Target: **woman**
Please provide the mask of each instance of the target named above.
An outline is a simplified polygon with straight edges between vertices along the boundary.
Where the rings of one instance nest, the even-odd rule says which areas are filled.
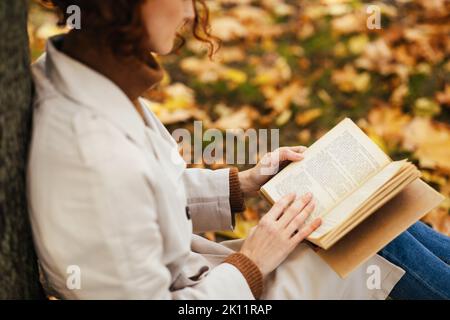
[[[49,40],[46,53],[33,67],[36,90],[32,144],[30,153],[28,179],[31,218],[35,242],[47,288],[53,294],[62,298],[187,299],[324,299],[384,299],[390,293],[395,298],[449,298],[449,240],[419,223],[355,271],[345,280],[339,278],[302,240],[321,224],[317,219],[308,225],[303,224],[314,208],[313,195],[288,195],[274,205],[246,240],[214,243],[192,233],[201,231],[233,228],[233,213],[243,209],[243,197],[254,193],[269,178],[261,173],[262,163],[247,171],[239,172],[235,168],[219,170],[188,169],[174,158],[177,146],[161,123],[139,100],[139,96],[162,79],[162,69],[149,52],[165,55],[171,51],[180,26],[191,20],[196,38],[208,42],[208,21],[202,0],[49,0],[64,14],[70,4],[77,4],[82,10],[82,29]],[[301,160],[304,147],[285,147],[263,157],[276,162]],[[381,269],[381,286],[371,290],[366,285],[366,268],[375,264]],[[417,255],[428,266],[415,264]]]

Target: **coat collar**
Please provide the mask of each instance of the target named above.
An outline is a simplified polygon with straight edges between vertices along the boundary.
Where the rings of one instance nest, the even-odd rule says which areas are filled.
[[[51,83],[57,91],[71,100],[85,106],[106,117],[126,134],[130,138],[138,144],[143,145],[145,137],[145,124],[135,109],[133,104],[122,90],[113,82],[101,74],[65,54],[57,49],[62,42],[63,36],[59,35],[51,38],[47,43],[47,52],[45,60],[45,72]]]

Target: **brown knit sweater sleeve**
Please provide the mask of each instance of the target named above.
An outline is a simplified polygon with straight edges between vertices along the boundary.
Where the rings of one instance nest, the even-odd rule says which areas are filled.
[[[245,205],[243,193],[240,186],[239,178],[238,174],[239,172],[238,168],[234,167],[232,167],[231,169],[230,167],[229,180],[229,187],[230,195],[229,200],[232,214],[235,213],[239,212],[243,212],[245,209]]]
[[[263,290],[263,278],[262,274],[257,266],[253,261],[243,254],[239,253],[234,253],[227,257],[224,262],[234,265],[243,275],[247,282],[256,300],[259,299]],[[231,167],[229,177],[230,199],[229,198],[232,215],[233,225],[234,227],[234,213],[245,211],[245,205],[243,193],[241,189],[238,175],[239,171],[236,167]]]
[[[255,298],[255,299],[259,299],[263,291],[263,277],[261,272],[257,265],[250,259],[245,255],[241,253],[233,253],[224,260],[224,263],[228,263],[233,265],[242,273],[248,284]]]

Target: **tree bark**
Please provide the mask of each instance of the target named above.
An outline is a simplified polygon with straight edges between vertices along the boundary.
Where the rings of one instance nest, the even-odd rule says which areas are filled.
[[[0,0],[0,7],[0,299],[38,299],[44,297],[39,281],[39,274],[33,245],[27,209],[25,175],[27,151],[30,138],[30,131],[32,84],[29,66],[30,66],[27,27],[27,8],[28,2],[24,0]]]

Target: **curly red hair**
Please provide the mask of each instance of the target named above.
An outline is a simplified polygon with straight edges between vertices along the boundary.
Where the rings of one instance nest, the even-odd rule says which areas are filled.
[[[146,33],[142,19],[140,9],[146,0],[39,0],[43,5],[50,8],[56,8],[59,16],[59,25],[65,25],[68,18],[67,8],[72,5],[78,5],[83,13],[83,28],[92,30],[98,33],[102,33],[106,35],[105,39],[116,54],[127,56],[132,55],[140,57],[149,54],[145,44],[145,35]],[[194,37],[198,40],[208,44],[210,58],[217,51],[220,46],[220,39],[212,35],[210,31],[210,16],[208,8],[204,0],[192,0],[194,5],[195,13],[192,29]],[[180,42],[176,49],[177,51],[185,44],[185,40],[181,35],[176,34]]]

